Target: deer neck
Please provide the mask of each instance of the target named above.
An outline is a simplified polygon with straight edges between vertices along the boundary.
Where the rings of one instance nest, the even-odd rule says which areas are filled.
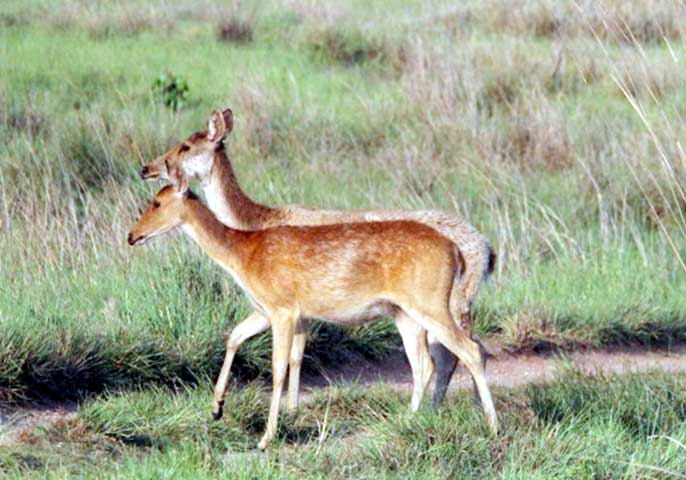
[[[230,227],[240,229],[260,229],[266,224],[274,213],[275,209],[254,202],[242,189],[238,181],[230,160],[222,148],[221,149],[215,152],[211,170],[207,179],[202,182],[205,195],[208,205],[211,210],[222,223]]]
[[[183,231],[189,236],[216,262],[231,273],[235,277],[239,277],[242,271],[241,253],[245,233],[229,227],[220,222],[210,210],[197,199],[190,198],[186,200],[182,217],[183,221],[182,226]]]

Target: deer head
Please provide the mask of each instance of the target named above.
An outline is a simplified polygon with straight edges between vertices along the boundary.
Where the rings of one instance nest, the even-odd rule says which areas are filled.
[[[223,148],[223,141],[233,128],[233,115],[231,109],[221,111],[217,109],[209,116],[207,129],[192,134],[173,148],[150,163],[142,167],[140,174],[144,180],[163,179],[172,179],[176,176],[185,176],[189,178],[206,176],[212,168],[213,154],[218,150]]]
[[[128,236],[128,242],[131,246],[143,244],[149,239],[167,232],[177,227],[183,223],[182,215],[185,199],[194,194],[188,190],[188,183],[184,178],[181,183],[166,186],[159,191],[136,223],[132,228]]]

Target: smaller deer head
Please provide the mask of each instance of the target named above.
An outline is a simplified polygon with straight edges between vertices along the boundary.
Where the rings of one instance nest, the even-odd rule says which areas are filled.
[[[144,180],[163,179],[171,179],[175,176],[184,175],[190,178],[208,175],[212,165],[214,151],[223,148],[223,141],[233,128],[233,115],[230,108],[223,111],[217,109],[209,117],[207,130],[193,133],[179,144],[150,163],[142,167],[140,174]]]
[[[188,183],[185,179],[180,183],[176,183],[166,186],[159,191],[137,222],[132,228],[128,236],[128,242],[131,246],[144,244],[149,239],[167,232],[177,227],[183,223],[182,215],[185,200],[193,193],[188,190]]]

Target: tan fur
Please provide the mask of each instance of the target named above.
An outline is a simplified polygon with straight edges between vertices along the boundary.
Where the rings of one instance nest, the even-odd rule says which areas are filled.
[[[457,325],[450,311],[450,296],[459,263],[453,243],[426,225],[410,221],[393,221],[312,226],[282,226],[253,231],[235,230],[224,225],[182,183],[175,189],[168,185],[160,191],[129,234],[129,243],[133,245],[180,226],[210,257],[232,274],[254,306],[271,324],[273,343],[273,391],[266,431],[258,446],[264,450],[276,433],[280,399],[293,342],[301,319],[315,318],[343,325],[372,321],[395,311],[401,311],[432,334],[465,363],[476,385],[491,428],[497,432],[497,419],[484,374],[483,355],[479,345]]]
[[[437,211],[397,211],[387,210],[365,211],[340,211],[318,210],[299,206],[269,207],[255,202],[243,192],[221,142],[233,127],[233,113],[228,109],[223,112],[215,110],[208,123],[208,130],[194,133],[183,142],[143,168],[141,174],[144,179],[200,177],[209,207],[224,224],[239,229],[255,229],[283,225],[321,225],[339,223],[390,220],[413,220],[431,226],[453,242],[459,251],[463,262],[451,295],[451,310],[467,332],[472,335],[472,305],[482,281],[492,270],[495,256],[486,238],[462,218]],[[417,409],[423,384],[431,380],[433,365],[423,367],[424,363],[421,359],[411,357],[409,351],[415,351],[422,357],[425,340],[413,339],[409,330],[401,330],[404,345],[416,380],[413,395],[413,410]],[[455,360],[445,349],[439,356],[446,364],[437,366],[439,373],[434,394],[434,406],[438,405],[442,399],[455,366]],[[222,373],[230,365],[234,352],[247,337],[245,332],[258,334],[260,329],[241,326],[238,332],[227,340],[227,356]],[[289,407],[297,407],[297,383],[299,362],[294,357],[289,383]],[[227,376],[221,375],[217,385],[218,392],[226,388]],[[396,318],[399,330],[405,325]],[[214,409],[215,415],[221,415],[220,407]],[[250,316],[249,321],[255,321],[260,317]],[[441,348],[439,343],[433,348]],[[419,329],[417,335],[423,334]]]

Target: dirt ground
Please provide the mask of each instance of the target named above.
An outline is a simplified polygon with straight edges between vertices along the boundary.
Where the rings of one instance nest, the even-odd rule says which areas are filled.
[[[614,373],[619,374],[657,370],[668,372],[679,372],[686,371],[686,344],[681,344],[666,348],[618,348],[570,352],[510,354],[501,350],[488,360],[487,369],[487,377],[489,385],[510,388],[532,383],[545,383],[554,379],[559,368],[566,362],[576,366],[589,373]],[[411,390],[412,382],[410,368],[404,356],[400,354],[377,362],[353,362],[340,368],[331,368],[323,370],[320,375],[306,375],[303,379],[306,391],[320,388],[329,384],[352,383],[367,384],[384,382],[400,389]],[[471,388],[471,380],[464,368],[459,365],[450,385],[450,389]]]
[[[35,428],[43,426],[47,427],[59,421],[67,420],[76,416],[77,403],[47,403],[34,407],[0,407],[0,448],[4,446],[8,446],[15,442],[22,434]]]

